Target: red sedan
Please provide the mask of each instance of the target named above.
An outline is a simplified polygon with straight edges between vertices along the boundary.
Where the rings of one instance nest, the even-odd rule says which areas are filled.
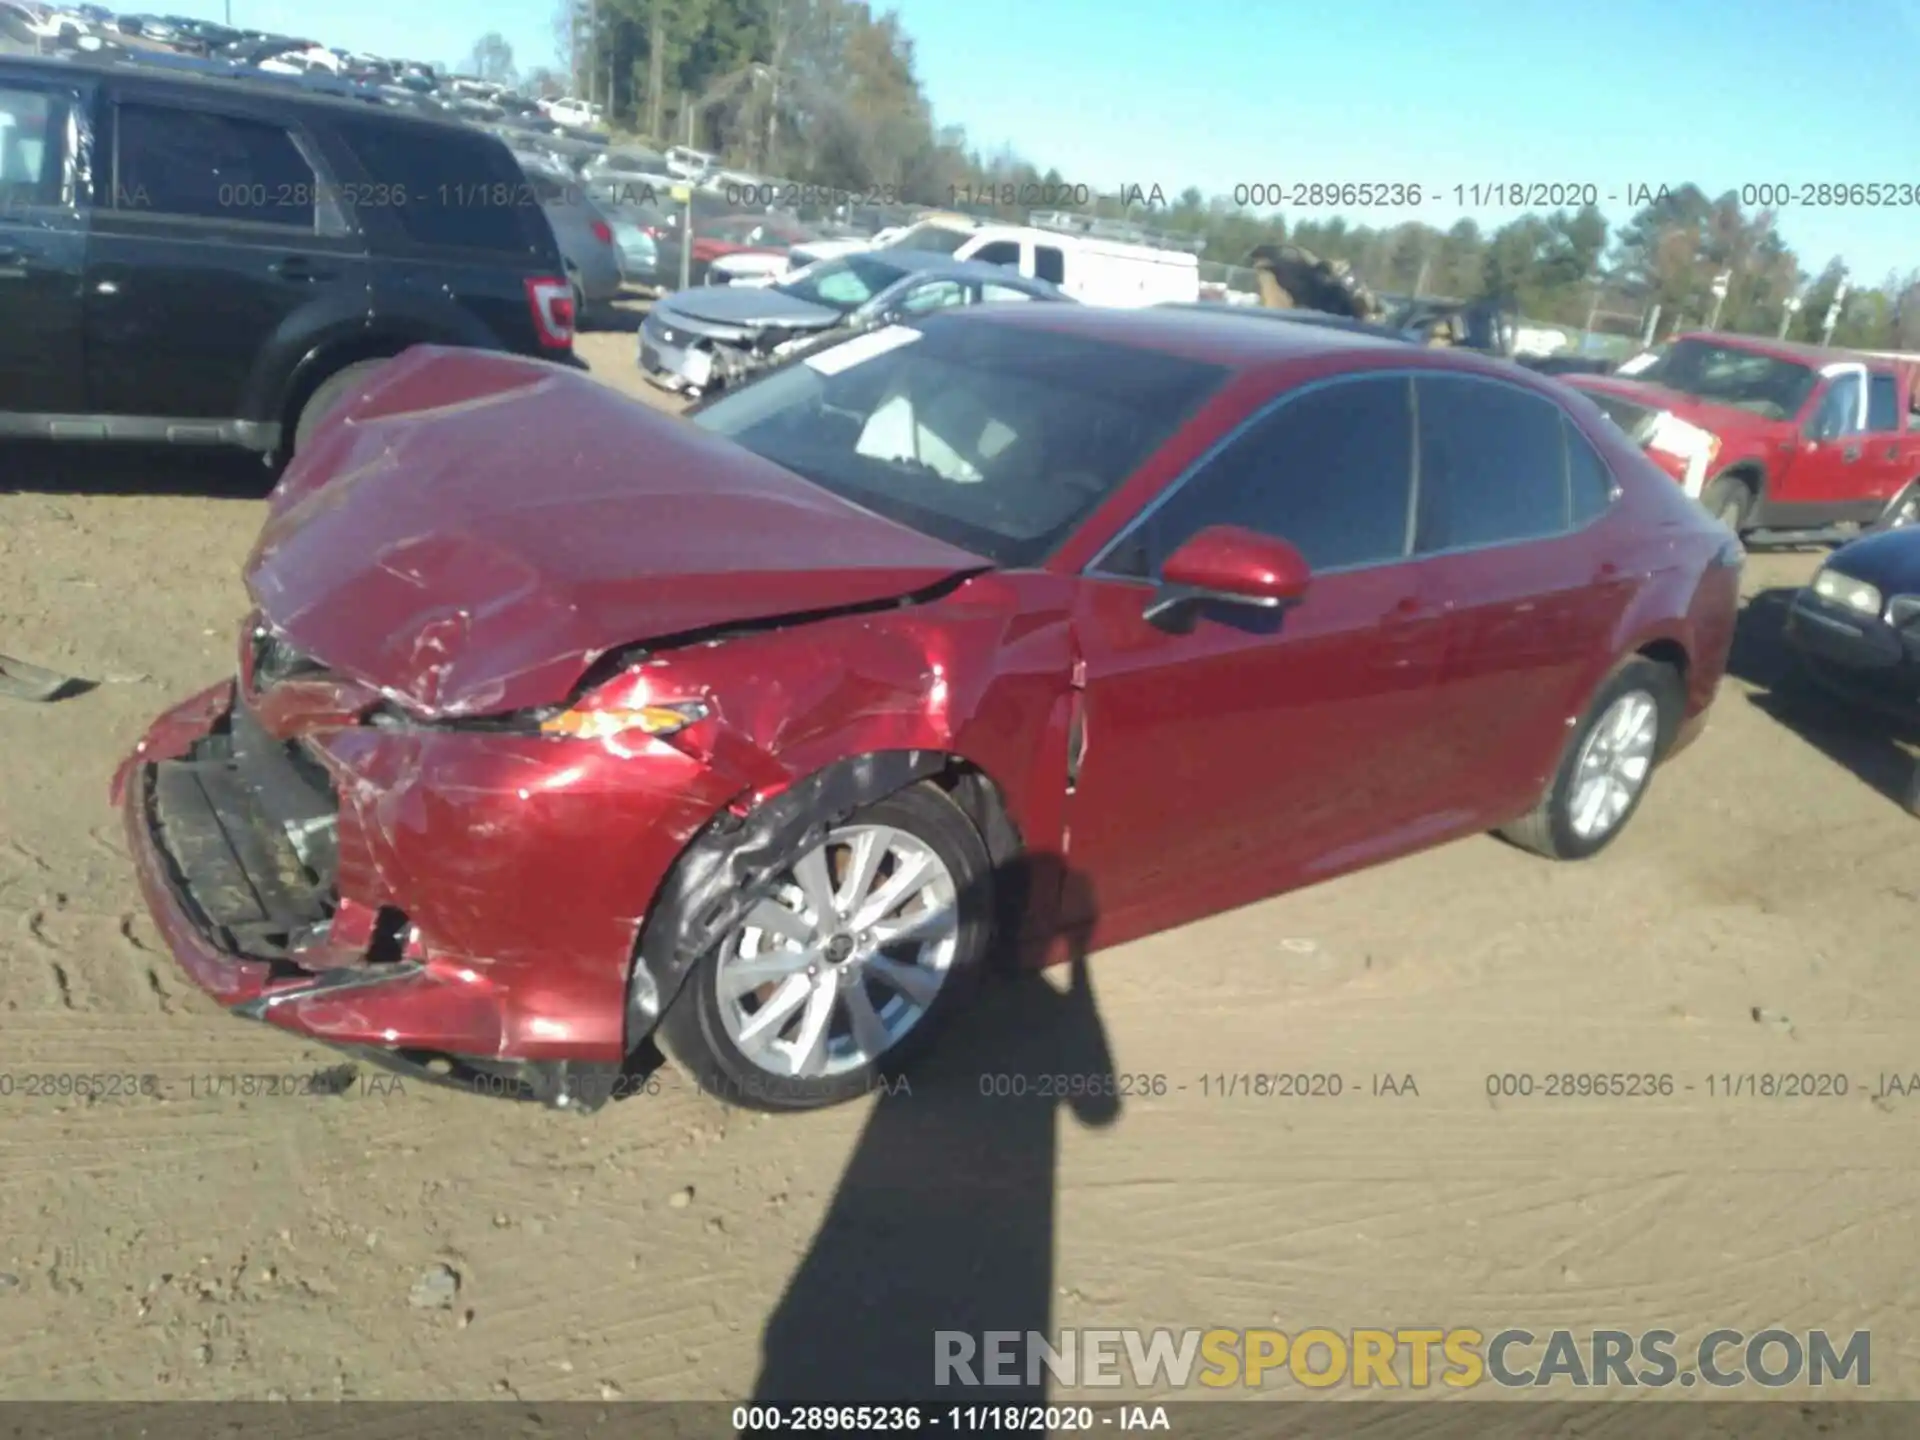
[[[995,952],[1041,964],[1075,946],[1106,946],[1461,836],[1493,830],[1555,859],[1588,857],[1612,841],[1643,799],[1653,767],[1697,733],[1723,673],[1736,611],[1740,547],[1583,397],[1497,361],[1227,313],[1003,304],[865,333],[676,420],[557,366],[467,351],[414,349],[336,411],[285,474],[245,576],[256,608],[241,630],[238,674],[159,719],[115,781],[148,903],[185,970],[237,1013],[429,1073],[491,1079],[557,1105],[598,1104],[650,1034],[715,1094],[770,1109],[823,1105],[868,1091],[931,1040]]]

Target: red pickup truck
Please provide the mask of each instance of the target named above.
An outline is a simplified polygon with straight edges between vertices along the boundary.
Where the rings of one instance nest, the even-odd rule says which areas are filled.
[[[1565,375],[1563,382],[1585,393],[1640,442],[1647,454],[1734,531],[1827,529],[1842,525],[1904,525],[1920,519],[1920,358],[1854,353],[1716,332],[1685,334],[1605,375]]]

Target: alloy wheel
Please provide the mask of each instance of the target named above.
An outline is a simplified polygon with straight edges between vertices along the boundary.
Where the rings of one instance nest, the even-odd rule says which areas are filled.
[[[1575,834],[1588,842],[1606,835],[1620,823],[1645,785],[1652,767],[1659,727],[1659,705],[1652,693],[1635,689],[1622,694],[1609,705],[1590,730],[1577,756],[1569,790],[1569,822]]]
[[[958,946],[958,895],[951,871],[930,846],[904,830],[879,824],[838,827],[780,876],[769,894],[755,904],[724,943],[715,973],[716,996],[726,1033],[743,1056],[767,1074],[800,1078],[834,1077],[869,1064],[900,1041],[927,1013],[948,977]]]

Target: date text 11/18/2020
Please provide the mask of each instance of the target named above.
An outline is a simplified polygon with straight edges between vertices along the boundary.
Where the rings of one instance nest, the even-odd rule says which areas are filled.
[[[1810,1100],[1864,1098],[1877,1102],[1920,1097],[1920,1071],[1879,1070],[1861,1077],[1838,1071],[1759,1072],[1716,1072],[1685,1079],[1669,1072],[1489,1072],[1484,1081],[1485,1094],[1492,1100],[1535,1100],[1665,1099],[1692,1096],[1708,1100]]]

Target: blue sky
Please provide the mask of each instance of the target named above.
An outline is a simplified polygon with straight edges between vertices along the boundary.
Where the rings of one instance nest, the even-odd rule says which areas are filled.
[[[1544,0],[1334,0],[896,0],[940,123],[960,123],[987,148],[1005,144],[1104,194],[1126,186],[1229,193],[1240,184],[1321,182],[1417,182],[1430,197],[1418,210],[1374,210],[1364,217],[1383,225],[1414,217],[1444,228],[1466,214],[1491,227],[1520,212],[1456,201],[1453,187],[1515,182],[1593,184],[1610,221],[1625,220],[1631,189],[1696,181],[1712,194],[1744,185],[1891,182],[1920,191],[1920,0],[1610,0],[1605,6]],[[327,15],[323,42],[433,61],[457,61],[485,31],[501,31],[523,65],[550,62],[556,48],[551,0],[233,0],[235,23],[302,33]],[[1863,285],[1920,264],[1920,205],[1873,209],[1795,206],[1783,210],[1779,228],[1810,271],[1843,254]],[[225,0],[176,0],[184,14],[223,18]]]

